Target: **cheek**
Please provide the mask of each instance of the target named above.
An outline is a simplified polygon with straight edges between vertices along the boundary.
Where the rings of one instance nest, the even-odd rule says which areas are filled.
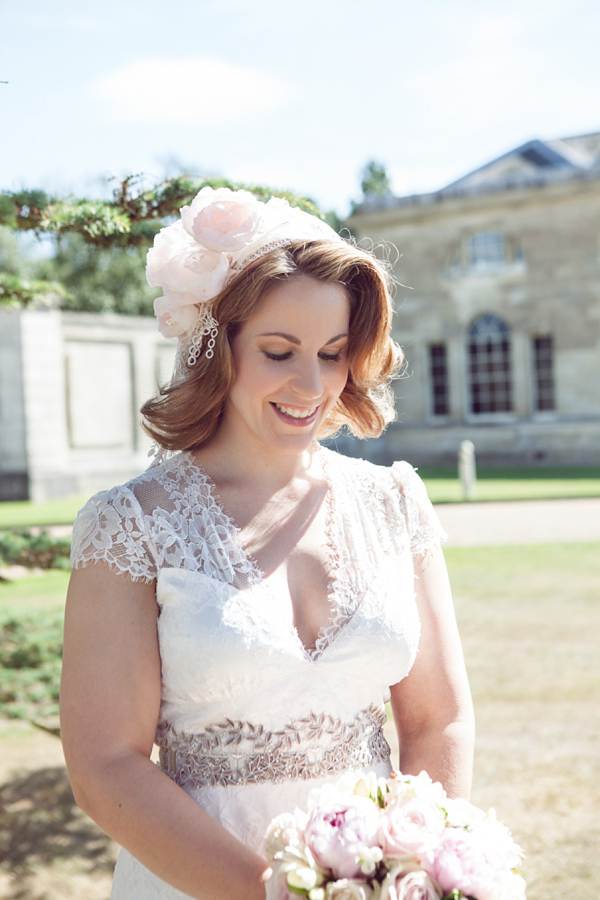
[[[338,395],[341,394],[345,387],[348,380],[349,374],[349,368],[347,364],[339,365],[339,368],[335,374],[335,383]]]

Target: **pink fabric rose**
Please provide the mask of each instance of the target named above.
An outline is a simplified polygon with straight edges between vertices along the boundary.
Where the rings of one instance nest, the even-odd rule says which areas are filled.
[[[203,188],[189,206],[184,206],[180,211],[182,224],[187,234],[204,247],[208,249],[225,253],[235,253],[249,244],[263,230],[263,217],[262,206],[253,195],[245,191],[231,191],[227,189],[213,190],[209,188]]]
[[[438,881],[445,893],[456,888],[477,900],[496,900],[499,888],[506,875],[505,863],[483,838],[480,832],[454,828],[448,828],[441,842],[432,853],[428,854],[422,865],[434,879]]]
[[[325,870],[330,870],[335,878],[353,878],[361,873],[361,853],[364,848],[373,847],[377,842],[378,810],[371,800],[358,796],[340,797],[312,810],[304,831],[304,841],[319,866]]]
[[[439,885],[423,870],[416,870],[408,871],[400,865],[390,871],[382,883],[380,900],[440,900],[442,893]]]
[[[436,804],[411,792],[407,792],[405,796],[399,795],[386,807],[381,817],[379,828],[379,840],[385,858],[392,860],[399,860],[411,857],[419,857],[436,846],[442,838],[446,828],[444,814]]]
[[[173,293],[196,295],[196,302],[211,299],[223,288],[229,267],[227,258],[222,254],[202,248],[186,234],[180,221],[160,230],[156,236],[147,256],[146,276],[149,285],[158,286]]]

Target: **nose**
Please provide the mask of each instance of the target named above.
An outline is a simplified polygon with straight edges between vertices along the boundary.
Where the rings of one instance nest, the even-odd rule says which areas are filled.
[[[318,359],[307,359],[299,360],[291,379],[290,385],[299,398],[306,400],[311,400],[320,399],[323,394],[323,380],[320,365],[320,361]]]

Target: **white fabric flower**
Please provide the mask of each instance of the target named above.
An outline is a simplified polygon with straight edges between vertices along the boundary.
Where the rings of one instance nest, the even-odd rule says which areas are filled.
[[[148,251],[146,272],[148,284],[152,286],[158,286],[173,293],[181,294],[194,293],[198,302],[214,297],[223,287],[229,266],[227,256],[200,246],[186,234],[180,221],[162,229],[156,236],[152,248]]]
[[[184,206],[180,211],[182,225],[188,235],[205,248],[223,253],[233,253],[239,251],[260,235],[264,228],[263,205],[251,193],[244,191],[232,191],[225,188],[214,190],[208,187],[202,189],[189,206]]]
[[[223,188],[215,189],[203,187],[190,204],[181,208],[179,221],[160,230],[147,256],[146,274],[149,286],[162,288],[164,294],[156,300],[154,306],[161,333],[167,337],[189,338],[200,323],[212,315],[212,302],[223,289],[248,263],[275,248],[285,246],[296,240],[343,240],[328,225],[315,216],[293,207],[284,199],[272,197],[266,205],[248,191]],[[201,336],[193,360],[187,364],[191,366],[199,354]]]

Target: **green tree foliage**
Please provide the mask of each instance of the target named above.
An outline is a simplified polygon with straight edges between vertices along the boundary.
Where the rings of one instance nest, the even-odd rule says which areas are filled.
[[[275,191],[265,186],[248,185],[219,178],[205,178],[177,175],[149,188],[141,176],[129,176],[118,183],[109,200],[95,200],[74,197],[58,198],[38,189],[0,193],[0,227],[0,258],[0,304],[24,306],[52,303],[71,310],[151,315],[153,301],[158,292],[146,284],[144,267],[145,255],[159,229],[191,201],[202,187],[246,189],[265,202],[272,196],[284,197],[292,205],[325,219],[312,200],[286,192]],[[51,235],[55,241],[53,254],[32,262],[20,257],[14,234],[21,232],[40,237]],[[328,218],[334,228],[339,223]]]
[[[392,192],[390,180],[384,165],[376,160],[371,160],[365,166],[361,174],[361,189],[365,200],[390,195]]]
[[[127,248],[95,246],[78,233],[68,233],[57,241],[55,254],[51,257],[40,261],[37,268],[40,276],[63,285],[66,294],[60,307],[73,311],[108,312],[130,315],[153,315],[152,302],[158,292],[146,284],[144,254],[140,248],[132,247]]]
[[[113,192],[112,198],[106,201],[85,199],[52,197],[44,192],[27,190],[0,194],[0,225],[7,225],[12,228],[40,233],[49,232],[61,236],[72,233],[78,234],[87,242],[97,247],[148,247],[166,218],[177,215],[179,209],[190,202],[201,188],[206,186],[248,190],[263,201],[273,196],[284,197],[292,204],[322,218],[322,214],[311,200],[286,192],[275,191],[265,186],[248,185],[219,178],[198,178],[180,175],[170,178],[156,186],[146,187],[141,176],[130,176],[121,181]]]

